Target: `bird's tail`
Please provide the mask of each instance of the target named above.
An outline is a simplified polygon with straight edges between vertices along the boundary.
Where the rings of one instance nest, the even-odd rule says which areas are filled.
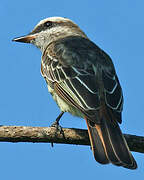
[[[104,164],[113,163],[113,164],[118,166],[122,166],[126,168],[132,169],[136,169],[137,167],[136,161],[134,159],[131,153],[124,137],[119,127],[118,123],[116,123],[115,127],[114,125],[110,120],[106,118],[105,114],[104,113],[101,117],[100,122],[102,123],[98,124],[94,123],[89,120],[86,118],[85,117],[86,121],[90,140],[93,153],[96,160],[97,161],[102,164]]]

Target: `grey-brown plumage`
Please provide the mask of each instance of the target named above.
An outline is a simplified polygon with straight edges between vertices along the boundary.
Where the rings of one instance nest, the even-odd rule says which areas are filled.
[[[47,83],[50,92],[60,108],[64,112],[69,112],[74,115],[84,118],[86,121],[88,128],[89,135],[94,156],[98,162],[103,164],[112,163],[118,166],[122,166],[131,169],[135,169],[137,165],[131,153],[119,127],[118,123],[121,123],[121,114],[123,106],[123,99],[122,90],[116,74],[114,66],[110,57],[90,40],[87,37],[80,29],[80,28],[69,19],[56,17],[46,19],[40,22],[29,35],[21,38],[13,39],[16,41],[25,42],[29,42],[34,44],[42,50],[42,55],[41,72]]]

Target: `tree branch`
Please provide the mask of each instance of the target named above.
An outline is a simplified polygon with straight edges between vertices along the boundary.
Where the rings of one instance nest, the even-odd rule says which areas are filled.
[[[42,143],[40,142],[47,143],[61,143],[66,144],[85,145],[90,145],[88,134],[87,130],[81,129],[67,128],[63,128],[63,133],[61,133],[58,131],[53,127],[34,127],[16,126],[1,126],[0,129],[0,141],[3,142],[25,142]],[[125,137],[129,147],[131,151],[140,152],[140,153],[144,153],[144,137],[140,136],[131,135],[127,134],[124,134]]]

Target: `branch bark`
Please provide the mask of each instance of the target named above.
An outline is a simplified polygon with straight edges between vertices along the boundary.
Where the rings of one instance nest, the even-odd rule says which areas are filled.
[[[68,128],[63,128],[63,133],[61,133],[58,131],[53,127],[35,127],[15,126],[1,126],[0,129],[0,142],[24,142],[43,143],[61,143],[66,144],[85,145],[90,145],[90,143],[87,130],[82,129]],[[144,153],[144,137],[140,136],[132,135],[128,134],[124,134],[125,137],[129,147],[131,151],[140,152],[140,153]]]

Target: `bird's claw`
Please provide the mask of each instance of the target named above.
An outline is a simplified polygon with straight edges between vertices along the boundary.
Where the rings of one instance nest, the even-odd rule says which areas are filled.
[[[57,118],[55,122],[52,123],[51,127],[55,127],[57,132],[59,131],[61,135],[62,134],[64,138],[64,133],[61,126],[60,127],[59,122],[61,118],[64,113],[65,112],[61,112]],[[51,143],[52,148],[53,147],[53,143]]]
[[[61,132],[59,133],[62,134],[63,130],[62,132],[62,127],[60,126],[58,121],[54,121],[56,122],[52,123],[51,127],[55,127],[57,131]]]
[[[60,135],[61,133],[64,137],[64,134],[61,126],[60,126],[58,121],[53,122],[55,123],[51,123],[53,124],[49,127],[53,127],[56,128],[56,132],[60,132]],[[51,146],[54,147],[54,143],[52,141]]]

